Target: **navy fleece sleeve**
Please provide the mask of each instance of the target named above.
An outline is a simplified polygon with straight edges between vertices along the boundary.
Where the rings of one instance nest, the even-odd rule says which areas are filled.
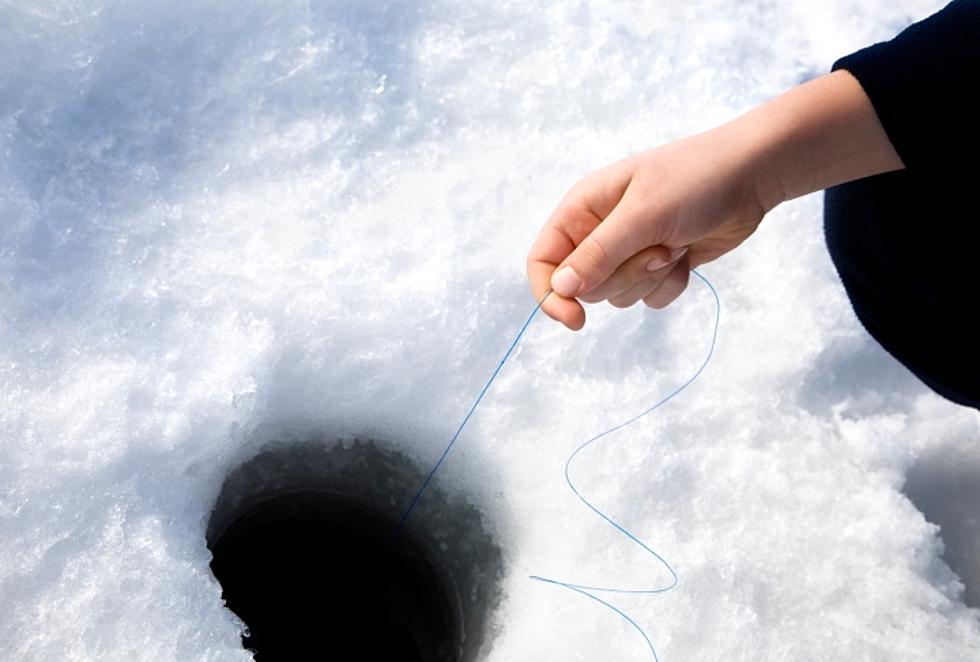
[[[832,65],[832,70],[845,69],[858,79],[872,103],[889,139],[909,171],[933,174],[957,171],[963,163],[975,164],[980,143],[980,103],[975,101],[980,91],[980,0],[954,0],[937,13],[907,28],[892,40],[871,45],[839,59]]]

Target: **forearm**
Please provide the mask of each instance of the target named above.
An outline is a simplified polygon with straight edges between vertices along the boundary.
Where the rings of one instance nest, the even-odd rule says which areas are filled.
[[[889,140],[870,101],[856,78],[848,72],[841,70],[812,80],[771,100],[725,125],[722,129],[744,141],[749,152],[760,202],[767,211],[781,202],[856,179],[904,168],[902,161]]]

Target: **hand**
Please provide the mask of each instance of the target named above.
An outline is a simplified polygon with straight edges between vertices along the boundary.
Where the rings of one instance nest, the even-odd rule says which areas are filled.
[[[689,270],[727,253],[753,233],[766,213],[782,201],[850,181],[904,167],[857,78],[841,69],[802,84],[722,126],[612,164],[584,178],[572,188],[546,222],[528,256],[527,269],[532,291],[538,302],[552,289],[541,309],[575,331],[585,324],[585,312],[579,300],[592,303],[607,300],[616,307],[628,307],[641,300],[653,308],[665,307],[682,293],[688,283]]]
[[[540,302],[550,288],[554,291],[541,308],[550,316],[576,331],[585,324],[585,311],[578,299],[591,304],[606,300],[616,307],[628,307],[642,300],[650,307],[663,308],[676,299],[687,286],[690,269],[713,260],[734,248],[754,232],[767,211],[756,188],[751,145],[725,126],[616,162],[593,173],[577,183],[554,210],[532,247],[526,263],[534,298]]]

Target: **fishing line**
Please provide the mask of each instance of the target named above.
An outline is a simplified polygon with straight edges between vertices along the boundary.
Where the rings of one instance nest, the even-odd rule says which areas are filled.
[[[695,373],[686,381],[667,395],[639,413],[583,442],[571,453],[566,462],[564,472],[566,483],[578,499],[589,509],[604,521],[641,548],[665,567],[672,577],[670,583],[663,587],[635,589],[584,585],[535,575],[529,577],[534,580],[572,590],[605,606],[627,621],[643,638],[656,662],[660,660],[651,640],[644,629],[629,615],[609,602],[593,594],[594,592],[620,594],[652,594],[668,592],[678,584],[678,575],[663,557],[587,499],[573,483],[570,473],[571,464],[581,452],[605,437],[630,425],[649,414],[673,398],[698,379],[710,360],[716,344],[721,309],[719,296],[710,281],[695,270],[691,270],[709,289],[714,298],[716,306],[715,321],[710,345],[705,358]],[[438,470],[443,463],[465,427],[547,298],[553,292],[549,290],[526,320],[464,418],[441,455],[425,478],[393,532],[393,536],[397,536]]]

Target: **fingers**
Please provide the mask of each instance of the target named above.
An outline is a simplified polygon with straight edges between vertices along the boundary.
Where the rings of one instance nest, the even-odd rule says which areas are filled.
[[[541,301],[552,287],[551,282],[555,269],[602,221],[620,200],[629,181],[628,171],[614,165],[600,170],[585,178],[573,187],[551,215],[530,250],[527,261],[527,270],[532,291],[537,301]],[[542,311],[574,331],[583,327],[585,320],[585,311],[581,304],[573,298],[555,292],[542,304]]]
[[[660,309],[665,307],[678,298],[686,288],[689,282],[690,268],[687,258],[681,260],[672,268],[670,272],[654,290],[642,297],[645,304],[651,308]]]
[[[616,308],[628,308],[642,299],[647,306],[658,309],[666,307],[684,292],[689,281],[690,257],[687,247],[668,249],[663,246],[655,246],[641,251],[628,260],[609,278],[595,290],[580,298],[591,304],[607,299]],[[543,303],[542,310],[551,317],[573,330],[580,330],[585,324],[585,310],[577,300],[552,293]],[[544,299],[550,290],[549,281],[555,270],[554,263],[528,259],[528,274],[536,301]]]
[[[551,279],[551,287],[557,293],[566,297],[576,297],[585,295],[602,285],[628,260],[646,247],[662,243],[656,235],[656,223],[650,220],[650,206],[632,201],[628,189],[619,204],[581,240],[555,271]]]
[[[562,297],[555,292],[543,302],[541,310],[553,319],[562,323],[572,330],[579,330],[585,325],[585,311],[581,304],[574,299]],[[529,260],[527,266],[528,275],[535,301],[541,302],[545,297],[550,289],[550,279],[555,267],[554,264],[539,260]]]
[[[666,232],[651,210],[651,203],[640,194],[628,195],[634,166],[627,160],[596,172],[577,183],[552,213],[532,247],[527,260],[527,272],[535,298],[540,302],[550,290],[555,292],[542,303],[542,311],[576,331],[585,324],[585,310],[576,297],[590,303],[636,293],[633,303],[651,292],[670,271],[670,267],[683,255],[683,249],[661,246],[657,236]]]
[[[677,280],[683,278],[683,273],[689,270],[689,267],[682,264],[675,263],[659,270],[659,273],[655,279],[640,282],[624,292],[608,299],[611,305],[618,308],[627,308],[646,298],[654,301],[653,294],[664,290],[663,296],[672,300],[681,292],[676,292]]]
[[[596,303],[607,299],[611,301],[615,298],[639,286],[645,294],[661,282],[670,270],[665,268],[671,266],[687,253],[687,247],[669,249],[664,246],[655,246],[644,249],[626,261],[604,282],[580,297],[583,302]],[[638,301],[642,295],[632,302]]]
[[[556,265],[575,248],[572,238],[550,219],[543,228],[532,246],[527,259],[527,272],[532,291],[536,301],[541,302],[551,288],[550,281]],[[573,330],[581,329],[585,322],[585,312],[581,304],[573,299],[562,297],[556,293],[548,297],[542,305],[542,309],[548,316]]]

